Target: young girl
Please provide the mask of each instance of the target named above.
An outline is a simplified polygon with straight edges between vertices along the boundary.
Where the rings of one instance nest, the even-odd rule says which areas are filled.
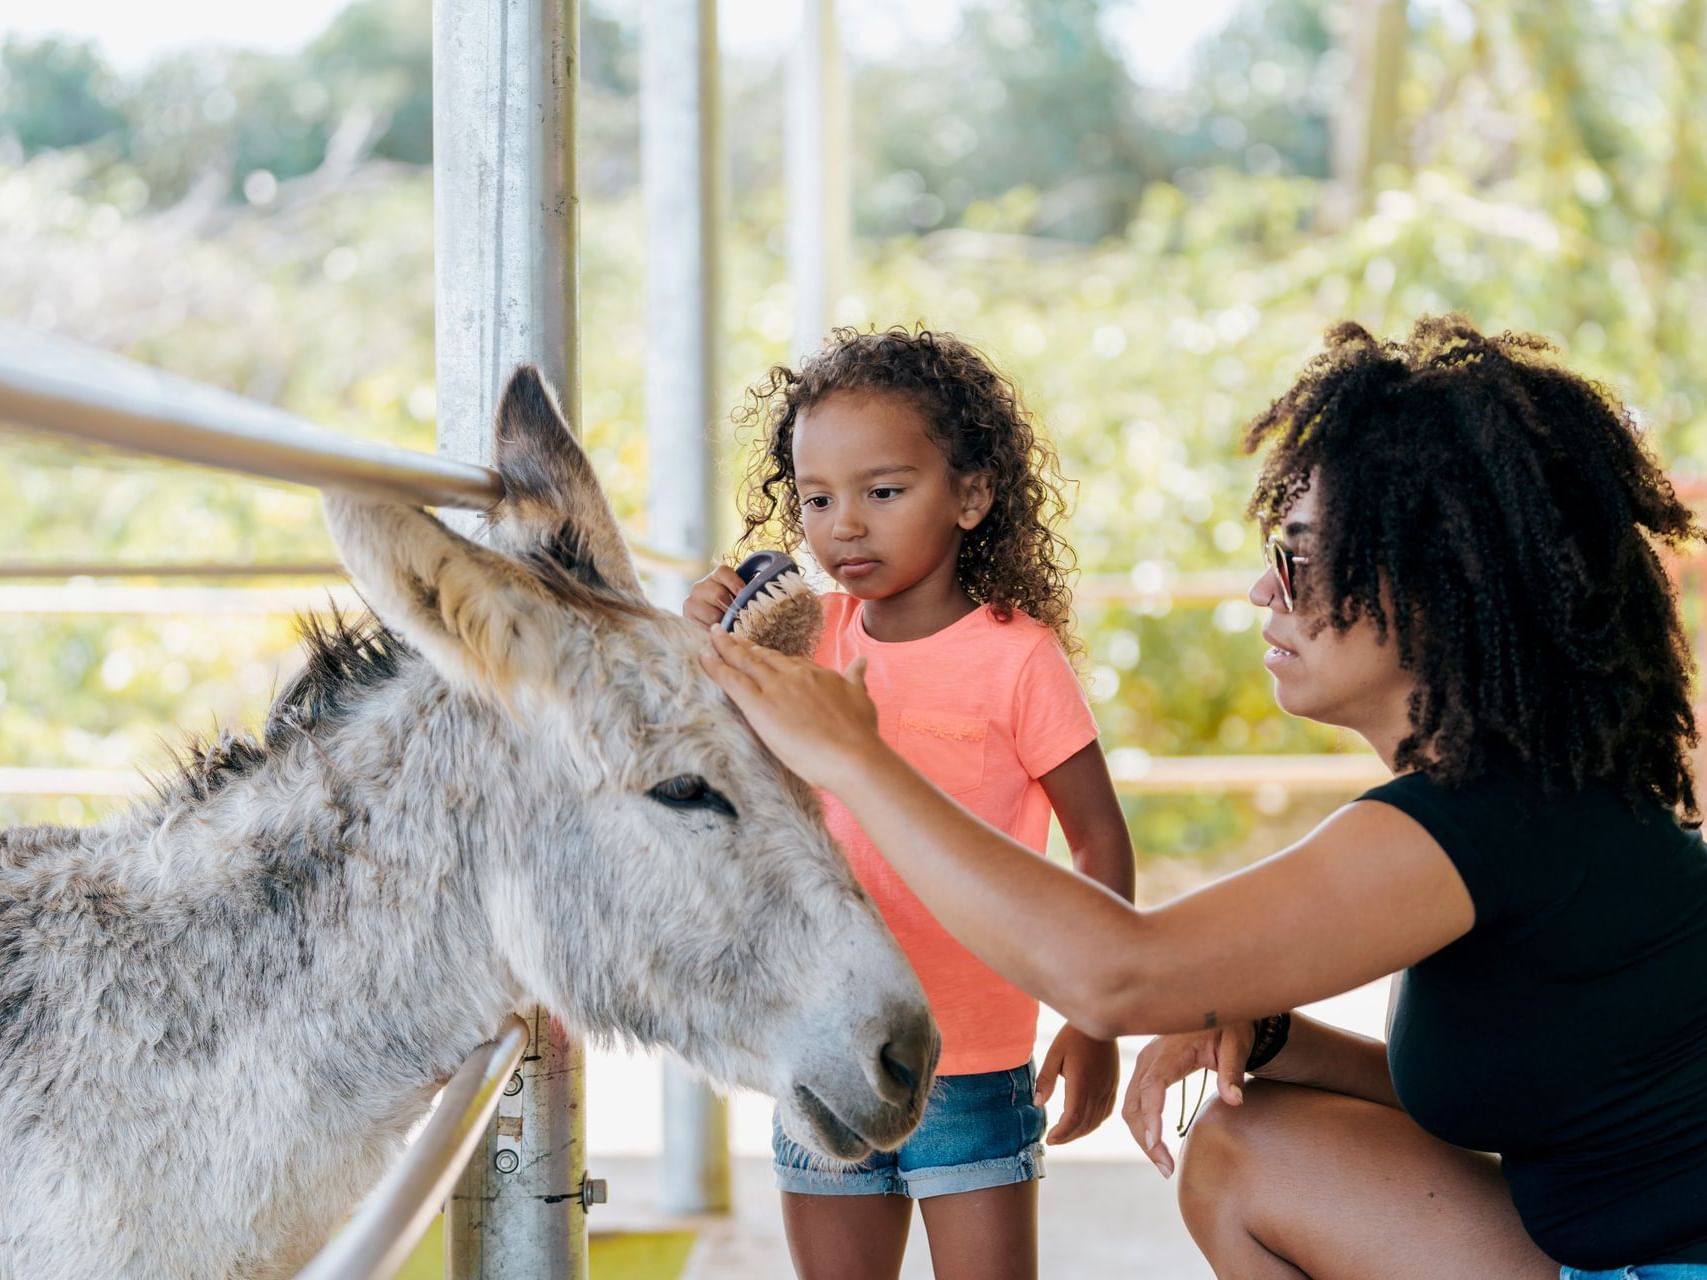
[[[878,334],[842,329],[798,370],[778,367],[750,396],[743,418],[764,436],[747,497],[745,544],[772,538],[791,550],[802,542],[843,591],[823,597],[826,626],[815,660],[838,671],[862,657],[883,738],[971,813],[1041,852],[1054,809],[1079,869],[1129,901],[1133,890],[1133,854],[1087,704],[1069,660],[1068,549],[1052,527],[1062,508],[1054,453],[1035,434],[1012,385],[973,348],[946,334],[895,328]],[[776,1129],[775,1163],[793,1263],[804,1280],[898,1276],[914,1200],[919,1200],[939,1280],[1035,1276],[1036,1179],[1042,1176],[1043,1106],[1059,1076],[1066,1079],[1066,1110],[1048,1140],[1063,1143],[1093,1130],[1111,1111],[1119,1064],[1115,1046],[1064,1027],[1035,1078],[1030,1063],[1038,1006],[950,937],[888,865],[839,801],[824,794],[825,820],[918,973],[944,1038],[936,1086],[917,1132],[896,1152],[875,1154],[850,1171],[831,1170]],[[713,625],[743,585],[732,569],[723,566],[694,586],[683,612]]]

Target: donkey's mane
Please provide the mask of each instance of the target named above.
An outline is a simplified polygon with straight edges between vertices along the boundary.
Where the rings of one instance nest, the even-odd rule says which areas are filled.
[[[307,652],[304,666],[272,702],[260,738],[248,731],[221,731],[212,737],[193,736],[174,752],[173,766],[153,787],[160,803],[203,802],[232,781],[251,775],[290,744],[346,717],[360,693],[393,679],[415,650],[368,611],[347,619],[335,606],[327,616],[297,615],[297,632]]]

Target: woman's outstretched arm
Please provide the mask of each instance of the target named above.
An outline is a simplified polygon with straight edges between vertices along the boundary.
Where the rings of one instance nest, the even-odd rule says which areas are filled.
[[[1081,876],[1041,858],[954,804],[880,740],[858,666],[846,678],[810,663],[765,650],[720,632],[713,632],[703,663],[771,748],[806,780],[836,793],[885,857],[945,927],[991,966],[1093,1036],[1195,1030],[1231,1019],[1262,1016],[1347,990],[1412,964],[1468,931],[1475,919],[1467,890],[1445,853],[1414,820],[1378,802],[1348,805],[1292,849],[1154,910],[1142,911]]]

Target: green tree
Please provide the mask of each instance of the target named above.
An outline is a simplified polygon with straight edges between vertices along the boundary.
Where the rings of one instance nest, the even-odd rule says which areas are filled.
[[[1144,108],[1146,120],[1157,130],[1171,170],[1231,166],[1260,175],[1288,173],[1328,178],[1332,115],[1345,83],[1346,70],[1329,21],[1338,7],[1326,0],[1243,0],[1224,28],[1202,41],[1191,57],[1192,71],[1182,88],[1146,91]]]
[[[119,103],[121,86],[90,43],[50,37],[32,41],[9,35],[0,49],[0,136],[11,135],[26,155],[45,149],[81,146],[99,140],[116,140],[121,148],[127,123]]]
[[[893,64],[856,69],[854,99],[871,107],[856,113],[859,152],[872,164],[859,209],[863,227],[882,235],[957,224],[968,205],[1024,186],[1038,193],[1023,230],[1090,241],[1122,228],[1148,173],[1160,172],[1136,115],[1131,77],[1104,35],[1100,0],[986,0],[966,8],[961,36],[946,48],[931,48]]]

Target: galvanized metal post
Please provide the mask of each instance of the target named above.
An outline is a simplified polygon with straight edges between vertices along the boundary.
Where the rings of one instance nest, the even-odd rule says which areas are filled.
[[[578,62],[578,0],[435,0],[433,56],[437,387],[440,452],[488,463],[490,423],[498,394],[514,363],[534,361],[557,387],[571,425],[579,426],[578,243],[574,112]],[[531,1036],[515,1091],[503,1098],[496,1118],[447,1205],[446,1274],[456,1280],[582,1280],[585,1274],[583,1055],[542,1010],[526,1014]]]
[[[846,289],[851,215],[848,166],[851,143],[847,98],[834,0],[801,0],[801,19],[796,48],[787,70],[786,177],[788,212],[788,267],[795,294],[796,312],[794,346],[797,357],[816,349],[832,322],[835,305]]]
[[[650,450],[649,515],[651,541],[675,554],[710,561],[715,553],[715,451],[710,432],[721,411],[716,378],[721,340],[718,242],[722,184],[715,0],[648,0],[644,12],[641,57],[642,186],[647,220],[648,290],[647,419]],[[727,1111],[724,1102],[684,1065],[667,1059],[664,1067],[661,1208],[676,1213],[723,1212],[731,1206]],[[677,609],[690,583],[682,577],[660,576],[653,583],[654,597],[663,608]]]
[[[578,7],[574,0],[435,0],[433,68],[436,364],[440,453],[488,463],[491,412],[505,379],[517,361],[536,362],[555,385],[572,425],[579,428],[578,283],[578,212],[575,163],[574,101],[577,78]]]

